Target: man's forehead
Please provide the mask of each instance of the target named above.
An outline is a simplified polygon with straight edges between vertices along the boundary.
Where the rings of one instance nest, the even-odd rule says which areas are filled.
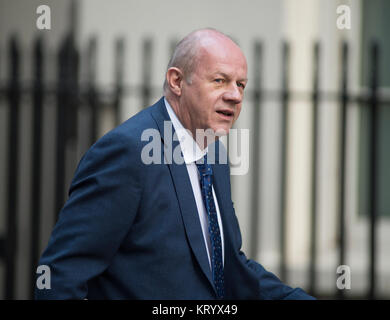
[[[246,59],[243,53],[239,47],[232,43],[224,42],[226,43],[212,43],[208,46],[202,46],[198,52],[198,60],[204,62],[210,62],[215,63],[226,64],[231,65],[229,64],[241,65],[246,67]]]
[[[218,35],[214,37],[210,36],[205,37],[200,39],[199,44],[199,52],[202,53],[216,53],[216,52],[220,55],[227,55],[230,53],[241,54],[243,57],[244,55],[242,52],[240,47],[229,38],[225,36]]]
[[[214,50],[210,47],[205,50],[200,54],[198,62],[200,63],[197,65],[204,69],[207,73],[212,74],[218,74],[228,77],[230,77],[234,75],[239,77],[243,80],[247,79],[246,78],[247,68],[246,58],[245,57],[239,48],[235,52],[227,50]]]

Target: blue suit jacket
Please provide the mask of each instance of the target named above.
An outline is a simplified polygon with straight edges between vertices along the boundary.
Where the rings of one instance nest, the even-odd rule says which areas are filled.
[[[172,136],[164,137],[164,121],[170,120],[162,98],[156,104],[142,111],[102,137],[88,150],[80,162],[71,185],[68,200],[62,210],[47,247],[38,264],[50,266],[51,289],[35,289],[37,299],[216,299],[216,296],[196,206],[189,178],[185,164],[144,164],[141,160],[141,149],[150,142],[141,140],[142,132],[148,128],[158,129],[161,134],[161,154]],[[217,162],[213,167],[215,178],[215,189],[221,212],[225,243],[225,262],[224,266],[226,299],[309,299],[312,298],[299,288],[293,289],[281,283],[279,279],[256,262],[248,259],[241,250],[241,235],[231,199],[229,165],[219,164],[217,154]],[[179,142],[173,141],[173,150]]]

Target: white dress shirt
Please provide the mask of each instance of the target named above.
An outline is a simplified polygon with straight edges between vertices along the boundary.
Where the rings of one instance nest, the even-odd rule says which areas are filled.
[[[211,269],[211,246],[208,228],[208,217],[202,197],[200,182],[200,176],[195,162],[203,157],[207,152],[207,148],[202,151],[191,135],[185,129],[176,115],[174,111],[166,99],[164,98],[165,105],[168,113],[171,120],[179,141],[185,163],[192,187],[193,194],[195,199],[201,226],[210,267]],[[218,202],[213,185],[212,190],[216,209],[219,227],[221,235],[223,263],[224,261],[224,240],[222,224]]]

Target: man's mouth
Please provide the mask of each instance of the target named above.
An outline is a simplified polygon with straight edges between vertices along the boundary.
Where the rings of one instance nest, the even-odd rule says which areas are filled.
[[[234,111],[227,109],[220,109],[222,110],[217,110],[217,113],[226,118],[230,118],[229,119],[233,117],[234,115]]]

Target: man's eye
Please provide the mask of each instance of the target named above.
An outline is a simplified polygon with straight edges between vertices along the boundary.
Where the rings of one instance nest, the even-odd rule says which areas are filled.
[[[213,80],[217,83],[223,83],[223,79],[219,78]]]
[[[245,88],[245,84],[243,83],[237,83],[237,86],[240,87],[244,89]]]

